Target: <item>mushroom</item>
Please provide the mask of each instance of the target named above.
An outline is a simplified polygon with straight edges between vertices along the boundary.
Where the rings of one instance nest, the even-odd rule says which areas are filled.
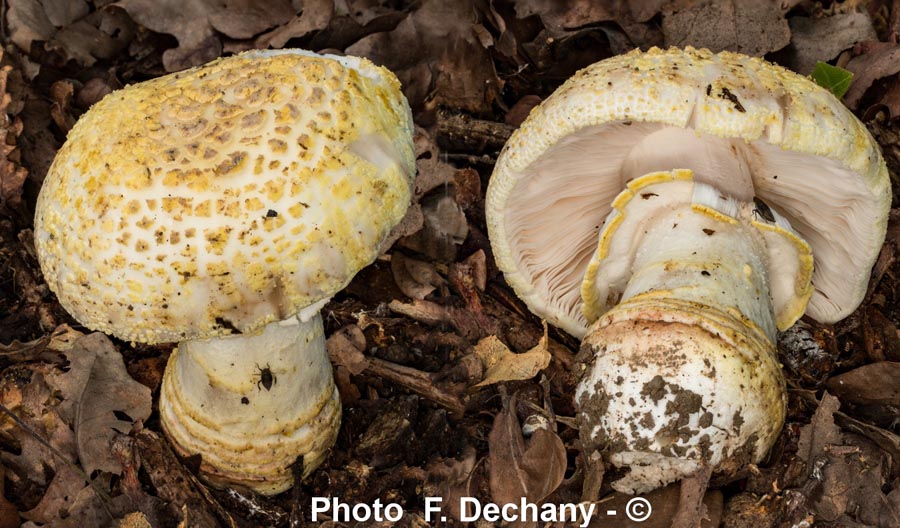
[[[85,326],[137,343],[179,342],[164,371],[159,407],[163,428],[180,454],[202,454],[201,471],[213,486],[239,485],[270,495],[292,486],[291,465],[300,458],[304,477],[318,466],[336,438],[342,412],[324,345],[321,307],[378,255],[392,227],[402,218],[410,202],[414,167],[411,113],[394,74],[361,58],[314,54],[299,50],[249,52],[130,86],[108,95],[80,118],[53,162],[39,196],[35,219],[35,242],[44,277],[64,308]]]
[[[785,418],[786,391],[775,347],[777,331],[786,329],[805,313],[826,324],[849,315],[863,299],[871,268],[884,239],[891,196],[885,163],[867,129],[831,94],[808,79],[757,58],[693,49],[653,49],[603,60],[578,72],[537,108],[509,140],[498,159],[486,197],[486,217],[495,258],[508,283],[536,314],[583,340],[579,360],[581,378],[575,396],[581,441],[586,452],[603,451],[619,470],[615,490],[643,493],[694,473],[706,465],[726,477],[763,458],[775,440]]]

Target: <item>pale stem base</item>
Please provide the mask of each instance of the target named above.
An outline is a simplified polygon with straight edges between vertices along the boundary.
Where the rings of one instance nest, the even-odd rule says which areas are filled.
[[[630,470],[612,486],[624,492],[645,492],[692,474],[708,463],[716,472],[731,473],[762,458],[776,439],[784,420],[786,396],[784,380],[776,358],[774,314],[768,288],[766,248],[756,229],[744,222],[718,221],[685,205],[657,215],[644,230],[636,254],[633,273],[619,303],[590,326],[578,358],[583,375],[576,394],[581,437],[587,451],[605,449],[613,465]]]
[[[265,494],[279,493],[294,484],[290,466],[301,457],[304,476],[320,464],[337,437],[341,410],[338,393],[334,385],[331,366],[325,348],[321,316],[317,314],[305,323],[296,318],[270,324],[257,334],[182,342],[170,357],[163,379],[160,400],[160,412],[163,428],[177,450],[186,455],[202,454],[202,474],[211,484],[221,486],[237,484]]]

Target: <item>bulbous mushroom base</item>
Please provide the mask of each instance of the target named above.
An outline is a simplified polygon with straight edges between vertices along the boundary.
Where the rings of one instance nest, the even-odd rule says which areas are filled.
[[[668,302],[650,298],[632,298],[606,314],[592,326],[582,344],[579,361],[585,373],[576,395],[581,440],[587,452],[604,449],[612,465],[630,470],[624,477],[612,483],[613,488],[628,493],[643,493],[695,473],[706,463],[718,473],[732,474],[749,463],[759,462],[774,442],[784,420],[786,407],[784,379],[775,357],[774,345],[759,332],[750,332],[741,320],[711,307],[675,301]]]
[[[220,487],[238,485],[263,494],[276,494],[293,486],[291,467],[298,458],[302,458],[303,476],[307,475],[319,465],[336,439],[340,423],[341,407],[324,344],[322,318],[317,314],[305,323],[296,318],[267,325],[259,334],[182,342],[172,354],[165,371],[160,398],[160,412],[163,429],[177,450],[184,455],[202,454],[201,474],[210,484]]]

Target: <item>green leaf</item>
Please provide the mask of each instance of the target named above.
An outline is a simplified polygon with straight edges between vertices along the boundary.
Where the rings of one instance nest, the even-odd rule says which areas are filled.
[[[830,65],[824,62],[818,61],[811,75],[812,79],[818,84],[828,90],[839,99],[842,98],[849,88],[854,75],[853,73],[844,69]]]

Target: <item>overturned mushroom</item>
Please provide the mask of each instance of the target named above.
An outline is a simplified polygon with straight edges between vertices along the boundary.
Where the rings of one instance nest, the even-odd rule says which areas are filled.
[[[775,350],[776,331],[786,329],[805,313],[823,322],[835,322],[852,312],[863,299],[871,267],[884,239],[891,190],[884,161],[866,128],[830,93],[803,77],[759,59],[690,48],[631,52],[584,68],[535,109],[509,141],[497,162],[487,195],[487,220],[495,257],[510,284],[534,312],[583,340],[580,356],[582,380],[575,396],[583,446],[608,452],[611,463],[625,470],[612,487],[627,492],[644,492],[693,473],[706,463],[725,475],[762,458],[776,438],[785,417],[785,386]]]
[[[414,169],[411,114],[394,75],[364,59],[285,50],[250,52],[132,86],[108,95],[78,121],[53,163],[40,194],[35,219],[35,242],[46,280],[64,307],[84,325],[128,340],[148,343],[179,342],[166,367],[159,408],[163,427],[177,449],[185,454],[202,454],[202,471],[213,485],[237,484],[265,493],[276,493],[292,485],[290,466],[300,457],[304,475],[319,465],[336,438],[341,410],[325,349],[320,307],[378,255],[384,240],[409,206]]]

